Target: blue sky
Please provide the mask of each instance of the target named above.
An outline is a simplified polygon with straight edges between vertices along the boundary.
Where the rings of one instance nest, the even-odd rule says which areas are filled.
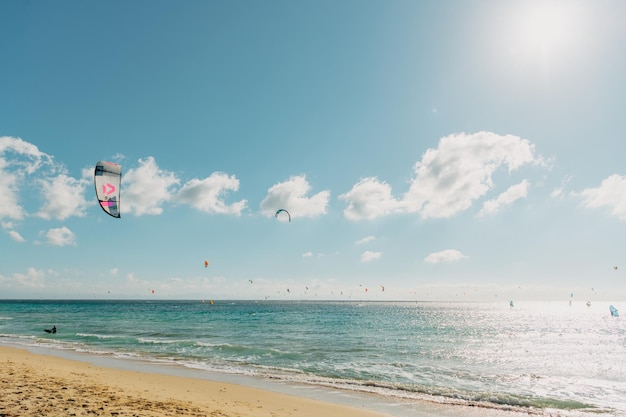
[[[569,300],[626,300],[626,117],[625,3],[617,1],[347,1],[266,1],[1,2],[0,92],[0,298],[201,298],[477,300]],[[93,166],[101,159],[123,165],[121,219],[106,216],[95,200]],[[291,223],[273,217],[278,207],[290,210]]]

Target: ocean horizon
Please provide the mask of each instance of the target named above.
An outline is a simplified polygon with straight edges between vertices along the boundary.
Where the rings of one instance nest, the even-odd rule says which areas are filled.
[[[626,415],[626,324],[622,318],[610,316],[609,305],[620,307],[624,302],[532,302],[469,302],[212,300],[127,300],[0,300],[0,343],[34,349],[44,349],[162,365],[172,365],[206,375],[240,376],[383,399],[385,403],[402,405],[396,413],[391,406],[384,412],[402,416],[413,402],[429,402],[457,407],[470,406],[496,410],[568,416]],[[57,327],[57,333],[46,333],[53,326]]]

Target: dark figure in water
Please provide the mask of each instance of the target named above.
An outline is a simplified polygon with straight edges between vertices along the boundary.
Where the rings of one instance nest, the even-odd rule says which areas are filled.
[[[54,326],[50,329],[45,329],[44,331],[48,333],[53,333],[54,335],[57,331],[56,325],[52,325]]]

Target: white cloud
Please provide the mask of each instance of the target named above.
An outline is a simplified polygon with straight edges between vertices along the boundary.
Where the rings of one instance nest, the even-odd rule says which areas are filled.
[[[121,205],[122,212],[128,212],[138,215],[150,214],[151,215],[157,215],[162,213],[162,205],[170,200],[172,195],[172,188],[180,182],[173,173],[161,170],[157,165],[153,157],[148,157],[146,160],[139,159],[140,166],[135,169],[130,169],[122,178],[123,199]]]
[[[20,167],[19,171],[22,171],[27,174],[32,174],[36,171],[43,165],[52,163],[52,158],[48,155],[42,152],[34,145],[25,141],[20,138],[14,137],[2,136],[0,140],[0,169],[3,169],[7,166]],[[11,152],[15,155],[10,162],[5,159],[4,154]]]
[[[234,176],[230,176],[224,173],[214,172],[209,177],[202,179],[193,179],[189,181],[178,191],[177,196],[178,201],[189,205],[199,210],[211,213],[241,215],[242,210],[246,207],[247,201],[244,199],[229,205],[224,202],[223,198],[227,191],[231,190],[236,192],[239,188],[239,180]]]
[[[29,288],[35,288],[40,289],[44,287],[45,278],[45,274],[43,271],[39,271],[32,267],[28,268],[26,273],[16,273],[9,277],[5,277],[0,274],[0,284],[6,287],[14,287],[18,288],[22,287]]]
[[[365,263],[374,261],[375,260],[380,259],[382,256],[382,252],[365,251],[361,256],[361,262]]]
[[[0,203],[0,218],[22,219],[25,213],[23,209],[19,204],[18,199],[19,201],[17,190],[17,176],[7,172],[0,171],[0,194],[3,195],[3,200],[1,205]]]
[[[360,245],[363,244],[368,243],[375,240],[375,237],[373,236],[367,236],[361,239],[356,242],[356,245]]]
[[[490,132],[480,132],[475,134],[458,134],[445,137],[440,140],[438,148],[427,150],[421,161],[415,165],[415,178],[404,199],[407,211],[420,213],[423,218],[447,218],[470,207],[473,201],[485,195],[493,186],[492,174],[500,167],[506,166],[510,172],[526,164],[542,162],[534,156],[534,146],[525,139],[510,135],[501,136]]]
[[[314,254],[310,251],[308,251],[302,254],[304,255],[301,256],[306,257],[312,257],[313,255]]]
[[[52,158],[48,155],[42,152],[34,145],[15,137],[2,136],[0,139],[0,195],[2,195],[2,204],[0,204],[0,219],[5,218],[20,220],[26,215],[26,211],[20,204],[19,188],[25,177],[29,176],[36,172],[42,165],[48,165],[53,174],[56,170],[52,163]]]
[[[362,179],[347,193],[339,196],[348,203],[343,215],[352,220],[371,219],[397,212],[418,213],[424,218],[447,218],[469,208],[474,201],[482,197],[494,186],[492,176],[497,169],[505,166],[510,172],[528,164],[544,164],[542,158],[534,156],[534,147],[528,140],[510,135],[503,136],[488,132],[481,132],[473,134],[456,134],[441,138],[436,149],[428,149],[414,167],[415,175],[408,190],[402,198],[394,198],[390,185],[373,177]]]
[[[401,203],[392,196],[390,185],[380,181],[374,177],[369,177],[360,180],[350,191],[338,197],[347,202],[347,206],[344,212],[345,217],[351,220],[372,219],[393,213],[401,210]]]
[[[71,230],[64,226],[60,228],[53,228],[44,233],[48,243],[52,245],[58,246],[75,245],[75,235]]]
[[[13,230],[9,230],[8,233],[12,240],[21,243],[25,242],[25,240],[18,232]]]
[[[429,254],[425,259],[425,262],[430,263],[434,263],[451,262],[460,260],[467,257],[457,250],[449,249]]]
[[[71,216],[84,216],[87,205],[85,197],[85,192],[88,182],[86,179],[77,180],[64,174],[61,174],[51,179],[39,179],[38,181],[41,187],[41,193],[45,202],[43,206],[36,215],[47,220],[54,218],[59,220],[63,220]]]
[[[528,188],[530,184],[527,180],[523,180],[521,183],[511,186],[504,192],[494,199],[483,202],[483,207],[478,216],[497,213],[503,206],[510,205],[520,198],[525,198],[528,192]]]
[[[260,206],[263,214],[269,217],[275,215],[277,209],[283,208],[289,211],[291,217],[314,217],[326,213],[326,210],[330,195],[330,191],[322,191],[310,197],[306,197],[312,188],[306,179],[306,176],[301,176],[294,176],[284,182],[276,184],[269,188],[267,196],[262,201]]]
[[[604,207],[609,208],[612,215],[622,220],[626,220],[626,176],[622,176],[615,174],[603,180],[599,187],[585,189],[579,193],[573,193],[573,195],[582,198],[584,206],[592,208],[600,208]]]

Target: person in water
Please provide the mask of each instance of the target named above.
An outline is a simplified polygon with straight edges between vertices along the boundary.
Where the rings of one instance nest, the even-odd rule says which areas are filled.
[[[51,333],[55,334],[57,331],[56,325],[52,325],[54,326],[50,329],[45,329],[45,332],[50,333]]]

